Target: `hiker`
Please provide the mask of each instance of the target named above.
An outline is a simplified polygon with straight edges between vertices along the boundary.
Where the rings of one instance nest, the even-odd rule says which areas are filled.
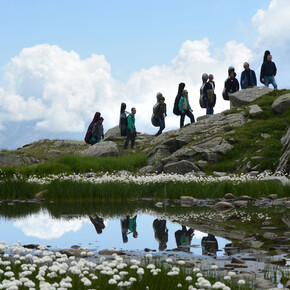
[[[96,112],[93,119],[88,128],[85,136],[84,141],[88,144],[92,144],[90,143],[92,136],[92,130],[94,125],[98,120],[101,116],[101,113],[100,112]]]
[[[104,221],[103,218],[101,218],[97,216],[94,218],[93,218],[89,216],[90,220],[94,226],[96,230],[97,233],[100,234],[102,233],[102,231],[105,227]]]
[[[166,220],[162,220],[156,219],[153,222],[153,226],[154,234],[155,238],[159,244],[159,251],[162,251],[166,249],[167,248],[168,236],[168,230],[166,226]]]
[[[137,238],[138,236],[138,232],[136,231],[137,225],[136,221],[137,217],[137,215],[132,218],[131,218],[128,216],[127,215],[125,219],[121,219],[121,226],[123,243],[127,243],[128,241],[128,234],[130,234],[132,233],[134,238]]]
[[[277,84],[275,78],[277,71],[276,65],[275,64],[272,60],[272,55],[270,54],[268,55],[267,56],[267,61],[263,63],[261,67],[260,78],[262,82],[263,82],[265,86],[269,87],[269,84],[272,84],[275,90],[276,88],[277,90]]]
[[[181,129],[184,125],[184,123],[185,115],[189,117],[190,118],[190,122],[193,123],[195,122],[194,116],[193,116],[191,107],[188,100],[188,92],[187,90],[183,90],[182,95],[179,101],[179,105],[178,105],[180,113],[180,127]]]
[[[182,225],[182,229],[175,232],[175,236],[177,247],[185,251],[190,251],[190,245],[194,234],[194,230],[192,228],[186,229],[186,226]]]
[[[156,97],[157,98],[157,102],[153,108],[153,115],[152,124],[155,125],[159,126],[159,131],[154,135],[157,136],[161,134],[165,127],[165,117],[167,116],[166,111],[166,107],[165,100],[164,96],[160,93],[158,93]]]
[[[263,63],[262,64],[267,61],[267,57],[270,53],[271,54],[269,50],[266,50],[264,53],[263,59]],[[264,80],[263,82],[262,77],[260,74],[260,82],[264,84]]]
[[[203,92],[204,103],[206,108],[206,115],[213,114],[213,107],[215,106],[216,100],[215,89],[215,85],[214,80],[213,82],[214,76],[211,74],[209,74],[208,78],[208,82],[204,85]]]
[[[250,69],[250,66],[248,62],[246,62],[243,64],[244,70],[241,75],[240,81],[241,87],[241,89],[251,88],[255,86],[257,86],[257,81],[255,71]]]
[[[104,135],[103,124],[102,124],[104,119],[101,117],[100,116],[98,120],[94,125],[92,131],[92,137],[90,143],[92,145],[101,142],[102,139],[104,139]]]
[[[239,83],[237,79],[236,78],[236,74],[234,70],[231,70],[228,78],[225,83],[225,89],[227,94],[229,93],[233,93],[239,91]]]
[[[136,134],[135,121],[136,108],[133,107],[131,110],[131,113],[128,115],[127,120],[127,137],[125,142],[124,145],[123,149],[126,150],[127,150],[128,145],[130,140],[131,140],[131,146],[132,150],[134,150],[134,146]]]

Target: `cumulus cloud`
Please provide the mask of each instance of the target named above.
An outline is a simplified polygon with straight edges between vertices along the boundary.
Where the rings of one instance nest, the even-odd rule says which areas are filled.
[[[290,24],[289,20],[290,10],[290,1],[286,0],[272,0],[269,6],[266,10],[259,9],[255,15],[252,20],[254,26],[258,32],[258,45],[264,45],[277,46],[281,47],[289,41],[290,41]]]
[[[58,219],[58,220],[53,219],[47,212],[43,212],[36,215],[32,215],[28,217],[18,220],[14,222],[14,226],[21,229],[26,236],[35,237],[41,239],[49,240],[62,237],[65,234],[69,232],[76,232],[80,230],[82,226],[84,220],[77,219],[67,220]]]

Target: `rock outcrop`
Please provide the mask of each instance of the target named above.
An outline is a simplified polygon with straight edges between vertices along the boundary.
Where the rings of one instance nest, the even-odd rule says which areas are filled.
[[[102,141],[104,142],[97,143],[91,146],[80,153],[83,156],[106,157],[107,156],[118,156],[119,154],[119,152],[117,144],[111,141]]]
[[[290,127],[289,127],[287,132],[281,139],[282,146],[282,150],[283,154],[279,160],[279,163],[277,167],[276,172],[279,171],[290,174]]]
[[[276,99],[273,103],[271,107],[272,111],[275,113],[280,114],[286,111],[290,105],[290,94],[284,94]]]
[[[249,104],[258,98],[272,91],[273,90],[265,86],[261,86],[263,87],[256,87],[245,89],[228,95],[233,106],[236,107]]]

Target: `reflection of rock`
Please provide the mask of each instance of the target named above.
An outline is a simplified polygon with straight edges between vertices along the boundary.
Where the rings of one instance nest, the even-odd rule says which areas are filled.
[[[119,155],[119,151],[116,143],[115,143],[111,141],[106,141],[98,143],[97,143],[93,145],[81,152],[81,155],[84,156],[105,157],[106,156],[117,156]]]
[[[83,250],[81,249],[64,249],[60,251],[61,254],[65,254],[69,257],[73,256],[78,257],[87,257],[87,255],[82,255]]]
[[[270,232],[266,232],[263,234],[263,238],[268,239],[272,239],[270,240],[277,238],[277,234]]]
[[[259,289],[267,289],[274,288],[275,286],[271,281],[267,280],[261,280],[256,282],[256,287]]]
[[[235,195],[231,193],[227,193],[224,195],[224,199],[235,199]]]
[[[231,203],[227,202],[220,202],[216,203],[213,207],[213,209],[214,209],[218,211],[228,211],[234,208],[234,207]]]
[[[111,250],[104,249],[106,250],[103,250],[99,251],[99,254],[102,255],[111,255],[115,254],[120,255],[125,255],[125,252],[121,251]]]

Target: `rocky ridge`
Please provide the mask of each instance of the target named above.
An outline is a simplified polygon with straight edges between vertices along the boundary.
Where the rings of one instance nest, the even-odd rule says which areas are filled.
[[[146,153],[147,157],[148,165],[139,171],[140,174],[165,172],[168,173],[185,173],[194,171],[198,174],[203,174],[202,170],[206,165],[219,162],[221,158],[235,147],[236,140],[232,136],[235,132],[235,128],[242,126],[248,123],[254,122],[255,116],[263,113],[263,109],[259,105],[251,103],[263,95],[271,91],[271,89],[264,87],[257,87],[240,91],[230,95],[230,99],[236,107],[236,109],[212,115],[207,115],[199,117],[196,123],[187,125],[180,129],[168,131],[156,137],[148,134],[139,134],[136,143],[137,148]],[[0,152],[0,166],[15,166],[40,163],[55,159],[62,155],[69,154],[78,154],[88,156],[118,156],[123,142],[124,138],[120,136],[118,126],[107,131],[104,141],[93,146],[89,146],[82,141],[62,140],[41,140],[24,146],[14,151],[4,151]],[[281,141],[283,154],[276,170],[289,172],[290,128]],[[249,160],[246,156],[243,160],[237,160],[238,167],[235,170],[255,173],[257,173],[257,166],[252,165],[252,162],[263,160],[264,157],[257,152],[257,156],[252,156]],[[276,114],[281,114],[290,106],[290,94],[284,94],[274,100],[270,109]],[[261,140],[268,139],[270,135],[261,132]],[[242,109],[238,106],[244,106]]]

